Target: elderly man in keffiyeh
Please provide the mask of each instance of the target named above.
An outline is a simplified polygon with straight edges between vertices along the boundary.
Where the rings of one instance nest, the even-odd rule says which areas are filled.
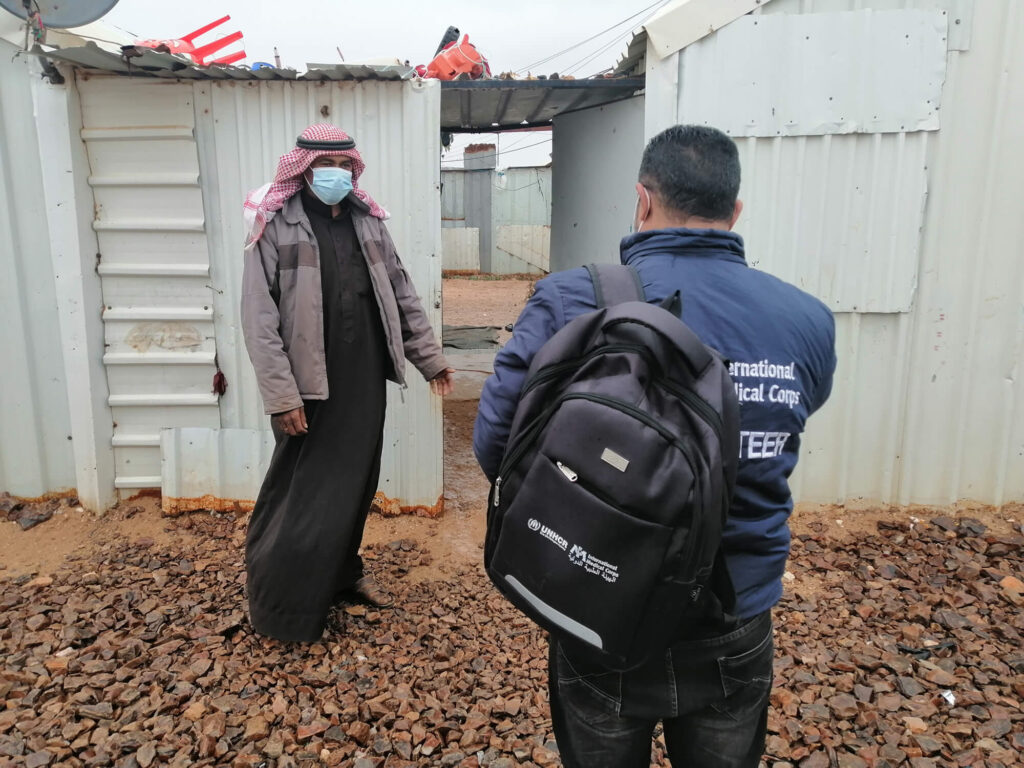
[[[381,607],[392,600],[365,572],[358,552],[366,518],[379,478],[386,399],[386,379],[405,385],[405,360],[409,359],[440,396],[451,392],[453,370],[448,366],[409,276],[383,222],[389,215],[357,184],[365,166],[352,138],[334,126],[319,124],[308,127],[297,140],[296,148],[281,158],[274,181],[250,194],[244,205],[247,230],[243,278],[242,321],[246,344],[278,443],[250,520],[246,545],[247,588],[251,621],[258,632],[286,641],[313,642],[321,637],[332,604],[354,599]]]

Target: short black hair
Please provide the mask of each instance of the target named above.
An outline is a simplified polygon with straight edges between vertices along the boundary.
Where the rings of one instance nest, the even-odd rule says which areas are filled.
[[[740,166],[738,150],[733,140],[720,130],[708,126],[688,125],[676,125],[653,137],[644,150],[638,181],[657,195],[664,206],[682,214],[716,221],[729,220],[733,213],[740,186]]]

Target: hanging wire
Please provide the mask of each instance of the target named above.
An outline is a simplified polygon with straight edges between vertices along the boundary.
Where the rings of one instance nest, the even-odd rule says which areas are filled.
[[[613,40],[612,42],[596,51],[590,55],[580,60],[565,70],[566,75],[572,74],[578,71],[593,61],[606,52],[622,42],[625,36],[622,36]]]
[[[515,148],[520,146],[525,141],[534,138],[534,132],[525,132],[524,135],[515,140],[506,148],[501,148],[501,139],[500,134],[498,140],[498,150],[497,153],[499,162],[501,155],[515,150]]]
[[[519,187],[510,189],[496,184],[492,184],[492,187],[497,190],[505,192],[516,192],[533,187],[537,187],[543,194],[543,188],[539,179],[538,180]]]
[[[659,1],[641,10],[594,35],[563,50],[519,68],[514,71],[518,74],[523,73],[543,64],[545,64],[561,56],[599,38],[623,25],[632,21],[638,17],[667,3],[670,0],[659,0]]]
[[[508,147],[503,149],[499,147],[500,152],[506,152],[519,145],[524,141],[534,137],[529,134],[532,132],[524,132],[524,135],[514,140]]]
[[[542,141],[508,150],[503,154],[509,154],[545,144],[550,142],[551,138],[550,137]],[[463,162],[462,158],[458,159],[442,159],[440,163],[446,163]]]
[[[620,34],[609,43],[603,46],[596,51],[580,60],[566,69],[564,74],[571,74],[578,71],[608,50],[619,44],[626,38],[630,36],[632,30],[628,30],[625,34]],[[665,5],[670,0],[661,0],[661,2],[654,4],[659,7]]]

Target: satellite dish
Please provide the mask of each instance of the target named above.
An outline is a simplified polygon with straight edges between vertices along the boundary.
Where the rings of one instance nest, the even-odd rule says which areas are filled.
[[[27,0],[0,0],[1,7],[24,20],[28,18],[29,13],[38,10],[44,26],[50,28],[72,28],[86,25],[99,19],[112,9],[119,0]]]

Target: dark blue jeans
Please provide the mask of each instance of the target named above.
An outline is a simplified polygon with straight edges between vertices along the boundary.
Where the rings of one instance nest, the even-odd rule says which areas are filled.
[[[771,611],[750,619],[728,633],[680,643],[633,671],[616,673],[587,662],[551,640],[549,663],[549,687],[553,725],[563,764],[568,768],[650,768],[653,729],[660,720],[663,724],[666,743],[673,768],[757,768],[764,748],[768,705],[772,681],[773,651]]]

